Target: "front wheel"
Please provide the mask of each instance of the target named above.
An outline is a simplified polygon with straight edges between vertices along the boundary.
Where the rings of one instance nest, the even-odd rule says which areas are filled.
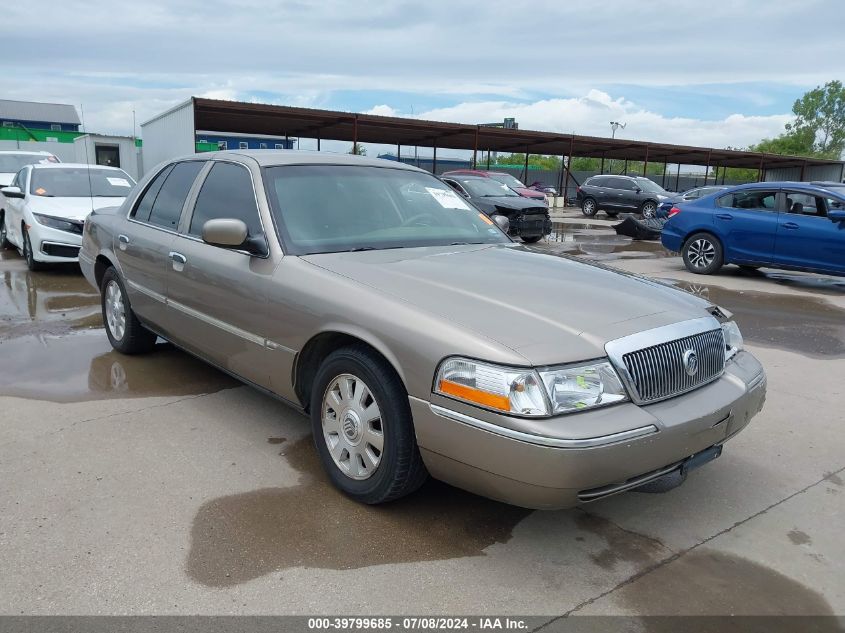
[[[652,201],[646,201],[641,208],[641,214],[644,219],[650,219],[656,217],[657,205]]]
[[[5,221],[5,215],[2,213],[0,213],[0,250],[5,250],[9,248],[12,244],[8,241],[7,234],[7,229]]]
[[[115,268],[111,267],[106,270],[101,283],[101,304],[106,333],[113,348],[118,351],[125,354],[138,354],[151,351],[154,347],[157,335],[143,327],[129,304],[124,285]]]
[[[708,233],[701,232],[693,235],[687,239],[682,248],[682,255],[686,268],[691,272],[697,274],[711,274],[717,272],[722,266],[724,262],[722,245],[714,236]]]
[[[22,230],[23,238],[23,256],[30,271],[38,271],[44,269],[44,264],[35,260],[34,254],[30,238],[29,232],[24,226]]]
[[[541,240],[543,236],[532,236],[530,237],[521,237],[521,240],[525,243],[533,244]]]
[[[407,392],[393,368],[378,355],[364,345],[355,345],[337,350],[328,356],[317,372],[311,392],[310,411],[314,440],[321,461],[333,484],[351,498],[366,504],[378,504],[394,500],[415,491],[428,478],[416,442]]]

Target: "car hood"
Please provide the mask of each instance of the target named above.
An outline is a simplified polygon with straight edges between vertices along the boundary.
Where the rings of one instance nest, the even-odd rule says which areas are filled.
[[[38,197],[34,196],[28,199],[29,209],[34,213],[75,220],[84,220],[92,210],[121,205],[124,201],[124,197],[96,197],[92,198],[84,197]]]
[[[479,202],[498,207],[517,210],[532,209],[536,209],[546,211],[545,205],[541,204],[539,199],[531,199],[520,196],[495,196],[493,197],[487,197],[475,198],[474,201]]]
[[[525,197],[537,200],[541,199],[545,200],[546,198],[545,194],[536,190],[528,188],[514,187],[513,190],[522,196]]]
[[[302,257],[308,262],[400,299],[507,346],[535,365],[547,365],[603,357],[605,342],[636,332],[706,315],[707,302],[694,296],[642,278],[613,271],[564,256],[550,254],[511,244],[454,246],[310,255]]]

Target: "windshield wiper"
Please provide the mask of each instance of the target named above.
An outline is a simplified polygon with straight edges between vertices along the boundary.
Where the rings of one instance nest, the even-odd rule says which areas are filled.
[[[374,246],[369,245],[363,246],[356,247],[339,252],[358,252],[376,250],[386,250],[407,248],[404,246],[376,247]]]

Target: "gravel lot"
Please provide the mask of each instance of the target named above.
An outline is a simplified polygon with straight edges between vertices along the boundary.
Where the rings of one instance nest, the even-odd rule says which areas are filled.
[[[734,312],[750,349],[761,359],[770,377],[767,407],[715,462],[691,474],[685,485],[664,494],[627,493],[570,511],[536,512],[494,503],[432,481],[417,495],[385,507],[361,507],[330,488],[317,463],[306,418],[163,343],[154,355],[128,358],[111,351],[101,327],[98,297],[75,269],[30,273],[16,253],[5,251],[0,262],[0,566],[0,614],[163,614],[506,613],[555,617],[565,614],[845,614],[845,549],[842,538],[845,515],[845,414],[842,406],[845,371],[845,280],[768,270],[750,276],[731,266],[708,279],[687,274],[680,260],[655,243],[632,243],[616,237],[604,219],[588,222],[567,210],[558,214],[555,233],[537,248],[568,253],[655,278],[708,297]]]

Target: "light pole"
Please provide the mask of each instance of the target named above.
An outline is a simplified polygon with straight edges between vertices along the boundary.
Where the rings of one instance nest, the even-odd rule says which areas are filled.
[[[615,121],[611,121],[610,123],[612,130],[612,139],[615,139],[615,135],[616,131],[620,128],[625,129],[627,123],[622,123]],[[612,174],[613,170],[613,158],[610,162],[610,168],[609,170]]]

